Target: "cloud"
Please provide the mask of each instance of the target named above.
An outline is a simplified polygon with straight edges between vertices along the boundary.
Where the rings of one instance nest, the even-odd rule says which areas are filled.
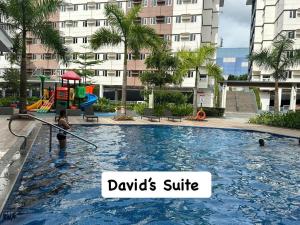
[[[223,11],[220,17],[220,35],[223,39],[223,47],[248,47],[249,45],[250,28],[251,18],[250,13],[251,15],[251,7],[246,5],[246,0],[225,0],[224,8],[221,10]]]

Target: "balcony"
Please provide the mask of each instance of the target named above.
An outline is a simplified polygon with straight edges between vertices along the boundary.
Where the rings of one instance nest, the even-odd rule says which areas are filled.
[[[157,24],[161,24],[165,22],[165,16],[156,16],[156,22]]]

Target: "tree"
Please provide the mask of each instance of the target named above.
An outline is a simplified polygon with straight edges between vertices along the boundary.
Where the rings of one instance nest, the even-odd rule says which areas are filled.
[[[160,41],[160,37],[156,34],[155,30],[147,26],[142,25],[137,22],[141,8],[140,6],[134,6],[130,11],[125,14],[116,4],[109,3],[105,5],[105,15],[110,26],[109,28],[103,27],[101,28],[92,35],[91,41],[91,45],[94,50],[102,46],[107,45],[117,45],[123,42],[124,48],[124,68],[122,84],[122,113],[125,113],[126,101],[127,75],[127,71],[128,51],[131,50],[136,59],[140,50],[144,48],[155,47]]]
[[[14,68],[9,68],[11,69],[6,70],[3,75],[2,77],[5,82],[4,83],[4,88],[11,90],[14,94],[18,95],[19,94],[20,78],[20,72],[19,70]]]
[[[141,82],[146,85],[150,85],[157,86],[161,87],[169,83],[170,84],[175,82],[173,75],[173,71],[177,69],[178,61],[177,57],[172,55],[170,50],[166,44],[164,43],[161,47],[152,51],[150,55],[146,58],[145,63],[149,71],[143,72],[140,76]]]
[[[234,75],[230,74],[227,79],[228,80],[234,80],[239,81],[248,80],[248,74],[238,75]]]
[[[59,31],[53,28],[52,24],[48,21],[49,17],[56,11],[62,0],[45,0],[41,1],[31,0],[0,0],[0,13],[4,14],[7,18],[7,23],[15,32],[14,36],[16,41],[14,44],[20,47],[21,68],[20,71],[20,113],[26,113],[27,87],[27,76],[26,71],[28,63],[26,57],[27,52],[26,45],[26,39],[28,35],[32,35],[40,39],[48,47],[53,50],[64,59],[66,59],[67,51],[63,44],[63,42],[60,37]]]
[[[193,115],[196,116],[198,103],[197,102],[198,83],[199,77],[199,73],[201,69],[206,69],[208,76],[213,76],[215,79],[215,91],[218,86],[217,82],[221,77],[222,72],[220,67],[212,62],[216,50],[214,46],[210,45],[205,45],[193,51],[184,50],[178,51],[178,56],[180,64],[179,63],[179,68],[176,73],[177,75],[177,80],[181,80],[187,75],[190,70],[196,70],[195,80],[195,84],[193,90]],[[216,106],[216,98],[214,98],[214,103]]]
[[[271,48],[267,49],[263,49],[259,52],[255,52],[249,56],[250,61],[256,64],[260,68],[269,72],[275,81],[275,92],[274,107],[275,113],[278,113],[280,108],[279,99],[279,81],[287,79],[286,72],[295,66],[300,65],[300,49],[293,50],[294,40],[290,39],[285,35],[280,35],[277,39],[273,41]]]
[[[85,85],[86,83],[86,79],[95,75],[93,70],[87,68],[101,63],[103,61],[97,60],[95,60],[95,57],[93,52],[86,52],[84,53],[72,53],[74,54],[78,57],[77,59],[72,61],[73,63],[78,64],[80,65],[80,69],[75,69],[74,71],[79,75],[82,77],[84,77]],[[87,48],[85,47],[84,47],[85,49]]]

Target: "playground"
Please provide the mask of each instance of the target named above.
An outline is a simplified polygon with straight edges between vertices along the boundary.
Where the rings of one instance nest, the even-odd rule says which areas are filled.
[[[62,75],[60,84],[59,86],[56,82],[53,87],[44,88],[45,77],[41,77],[41,86],[42,91],[41,98],[36,102],[32,104],[27,106],[27,110],[32,112],[43,113],[53,112],[53,111],[57,112],[58,110],[65,109],[77,111],[77,112],[81,110],[83,111],[97,102],[98,98],[93,92],[95,85],[85,85],[81,83],[81,77],[73,71],[68,71]]]

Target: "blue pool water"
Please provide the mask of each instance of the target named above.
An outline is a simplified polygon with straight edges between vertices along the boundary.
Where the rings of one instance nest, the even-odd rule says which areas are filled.
[[[46,224],[100,224],[109,225],[118,224],[127,225],[131,224],[172,225],[186,224],[197,225],[201,224],[232,225],[255,224],[279,224],[300,225],[300,149],[296,139],[274,136],[269,134],[230,130],[183,127],[155,126],[77,126],[72,128],[74,132],[99,145],[99,149],[96,150],[79,141],[70,137],[66,155],[58,154],[56,149],[49,155],[45,138],[48,134],[47,129],[42,130],[25,165],[19,185],[11,196],[5,212],[15,213],[16,218],[11,221],[5,220],[3,224],[25,224],[29,225]],[[102,170],[169,171],[208,171],[212,173],[213,184],[212,197],[208,199],[102,199],[100,186]],[[264,137],[268,146],[262,148],[258,147],[258,139]]]

